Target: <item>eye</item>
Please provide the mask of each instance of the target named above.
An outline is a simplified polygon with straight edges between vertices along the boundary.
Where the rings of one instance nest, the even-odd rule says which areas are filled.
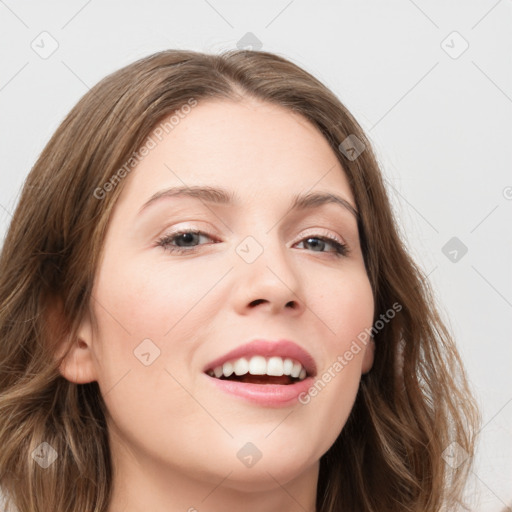
[[[197,246],[196,244],[202,236],[212,240],[210,236],[203,232],[195,230],[182,230],[177,232],[168,234],[164,236],[157,241],[157,246],[162,246],[164,250],[176,253],[180,253],[193,252]]]
[[[196,230],[182,230],[165,235],[157,241],[156,245],[162,247],[166,251],[179,254],[194,252],[197,247],[205,244],[199,244],[201,237],[213,240],[211,236],[203,232]],[[312,248],[313,252],[329,252],[338,257],[347,255],[349,251],[348,247],[338,239],[331,236],[319,236],[313,235],[305,238],[298,243],[305,244]],[[327,251],[323,249],[330,246],[334,249]]]
[[[308,236],[298,243],[301,244],[306,244],[313,248],[314,252],[334,252],[335,256],[345,256],[349,253],[347,245],[335,238],[330,236]],[[324,247],[331,245],[335,249],[332,251],[323,251]]]

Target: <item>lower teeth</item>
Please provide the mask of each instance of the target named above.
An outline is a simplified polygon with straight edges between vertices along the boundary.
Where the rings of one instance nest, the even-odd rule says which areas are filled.
[[[289,385],[300,380],[286,375],[280,376],[257,375],[247,374],[243,375],[239,376],[233,374],[229,377],[221,376],[220,379],[223,380],[228,380],[247,383],[260,384],[274,384]]]

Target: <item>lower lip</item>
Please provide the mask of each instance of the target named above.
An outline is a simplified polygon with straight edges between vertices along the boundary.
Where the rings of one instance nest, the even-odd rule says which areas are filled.
[[[269,384],[254,384],[218,379],[204,374],[210,381],[222,391],[236,396],[259,405],[270,407],[282,407],[292,405],[299,402],[298,397],[303,393],[307,393],[313,382],[313,377],[308,377],[302,381],[287,385]]]

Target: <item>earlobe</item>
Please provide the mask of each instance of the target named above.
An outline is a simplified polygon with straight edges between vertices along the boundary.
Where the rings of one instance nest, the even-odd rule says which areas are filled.
[[[371,369],[373,365],[375,352],[375,342],[372,336],[369,342],[365,349],[365,353],[364,353],[362,366],[361,373],[364,374],[368,373]]]

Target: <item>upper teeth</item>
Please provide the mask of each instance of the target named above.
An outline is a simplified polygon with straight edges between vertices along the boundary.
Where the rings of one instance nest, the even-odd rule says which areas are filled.
[[[223,376],[228,377],[234,374],[238,376],[244,375],[248,373],[252,375],[260,375],[279,376],[286,375],[303,380],[306,376],[306,371],[300,363],[291,359],[287,358],[283,360],[281,357],[275,356],[268,358],[257,355],[250,358],[243,357],[232,361],[226,362],[222,365],[216,367],[208,372],[210,376],[214,376],[218,378]]]

